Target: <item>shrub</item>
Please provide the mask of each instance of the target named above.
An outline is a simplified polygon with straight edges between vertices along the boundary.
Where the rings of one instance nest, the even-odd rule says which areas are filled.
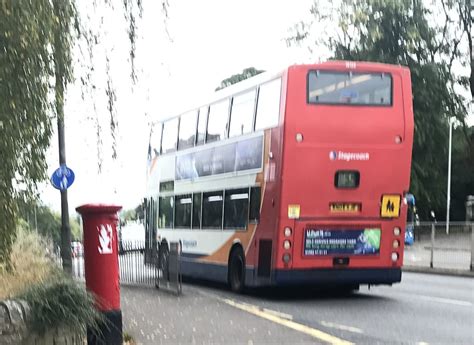
[[[79,333],[84,333],[87,327],[93,330],[98,330],[98,323],[101,319],[101,314],[94,308],[94,297],[81,286],[69,278],[63,276],[61,277],[55,277],[50,281],[41,283],[31,287],[19,297],[25,300],[29,305],[31,309],[30,318],[28,322],[31,330],[39,334],[44,334],[48,329],[61,328],[67,329]]]
[[[20,229],[13,245],[10,257],[11,268],[7,270],[6,266],[0,264],[0,300],[11,298],[19,294],[28,286],[39,283],[48,279],[59,272],[59,268],[51,259],[48,255],[46,242],[42,237],[35,233]]]
[[[51,329],[61,328],[70,330],[77,333],[83,333],[87,327],[94,331],[100,321],[100,313],[95,309],[93,296],[85,290],[84,286],[80,286],[69,277],[66,277],[48,250],[48,246],[45,240],[36,233],[19,228],[18,235],[11,251],[11,265],[8,271],[5,265],[0,265],[0,299],[23,299],[29,304],[30,312],[28,323],[30,330],[40,335]]]

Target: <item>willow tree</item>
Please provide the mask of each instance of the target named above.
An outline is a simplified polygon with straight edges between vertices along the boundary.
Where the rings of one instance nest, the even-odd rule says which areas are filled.
[[[60,126],[64,119],[64,104],[67,87],[72,80],[74,62],[72,58],[74,48],[80,39],[85,38],[87,49],[92,55],[92,46],[96,43],[100,28],[88,27],[86,21],[82,21],[74,0],[0,0],[0,208],[0,265],[9,268],[9,253],[16,234],[18,202],[24,199],[30,199],[36,196],[38,183],[45,180],[47,167],[45,154],[51,140],[53,121],[58,120]],[[143,11],[142,0],[123,0],[121,10],[128,24],[127,30],[130,46],[131,79],[135,83],[135,42],[137,35],[137,23]],[[113,102],[115,95],[111,76],[107,75],[107,88],[105,96],[109,98],[108,107],[112,137],[117,126]],[[70,259],[68,230],[63,230],[62,251],[66,266],[70,266]],[[94,6],[114,6],[110,0],[94,1]],[[91,83],[91,73],[87,73],[79,78],[86,85]],[[166,16],[167,0],[161,1]]]
[[[472,37],[468,31],[470,27],[465,20],[468,10],[463,1],[437,0],[428,8],[423,0],[337,0],[335,1],[315,1],[310,10],[313,18],[308,22],[301,22],[294,27],[288,40],[288,44],[298,44],[308,47],[310,52],[316,53],[322,50],[329,52],[329,58],[348,60],[373,61],[407,66],[411,69],[415,123],[415,135],[414,140],[411,190],[417,197],[417,203],[423,215],[428,214],[430,210],[443,211],[446,198],[445,190],[446,186],[448,123],[450,118],[456,118],[458,124],[468,132],[465,120],[470,108],[470,100],[456,90],[463,89],[467,92],[468,76],[456,74],[453,66],[469,66],[469,48],[472,55]],[[465,16],[459,19],[459,13]]]
[[[0,166],[0,262],[8,261],[10,248],[15,237],[17,205],[15,201],[20,195],[27,195],[33,192],[37,183],[45,178],[46,165],[45,154],[52,132],[52,107],[50,93],[51,89],[50,84],[54,71],[52,64],[51,48],[53,44],[55,21],[51,2],[47,0],[29,1],[12,1],[2,0],[0,5],[0,155],[2,162]]]

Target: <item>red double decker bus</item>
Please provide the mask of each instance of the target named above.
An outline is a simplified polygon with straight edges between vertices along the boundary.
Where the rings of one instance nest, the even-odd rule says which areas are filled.
[[[184,275],[227,282],[235,292],[246,286],[309,284],[342,285],[355,288],[362,284],[392,284],[400,281],[403,256],[405,223],[407,207],[403,202],[409,186],[414,123],[413,118],[410,73],[406,67],[374,63],[334,61],[319,64],[291,66],[278,73],[265,73],[222,90],[195,108],[153,126],[148,174],[146,242],[160,241],[165,249],[168,242],[179,241],[182,247],[181,266]]]

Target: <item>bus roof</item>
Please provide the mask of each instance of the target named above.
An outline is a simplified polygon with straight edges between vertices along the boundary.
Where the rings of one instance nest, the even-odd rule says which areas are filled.
[[[408,70],[408,68],[400,65],[395,65],[373,62],[346,61],[344,60],[331,60],[324,62],[320,62],[312,64],[296,64],[284,67],[278,70],[268,71],[259,74],[215,92],[206,97],[204,97],[202,101],[184,106],[177,112],[160,120],[153,121],[152,126],[158,123],[163,122],[178,117],[187,112],[198,109],[203,106],[209,105],[213,103],[231,96],[245,91],[281,76],[286,70],[294,68],[305,68],[308,66],[332,67],[338,69],[355,69],[376,70],[382,72],[396,69],[399,68],[402,70]]]

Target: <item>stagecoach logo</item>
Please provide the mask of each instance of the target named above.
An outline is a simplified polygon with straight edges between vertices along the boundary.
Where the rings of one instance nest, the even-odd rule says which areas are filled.
[[[358,152],[354,153],[352,152],[334,151],[330,151],[329,153],[329,157],[331,161],[337,160],[341,160],[349,162],[350,161],[367,161],[371,158],[370,157],[369,153],[365,152]]]
[[[112,228],[110,224],[106,224],[108,225],[101,225],[97,227],[98,234],[99,238],[99,243],[98,250],[100,254],[112,254],[113,250],[112,243],[113,236],[112,235]]]

